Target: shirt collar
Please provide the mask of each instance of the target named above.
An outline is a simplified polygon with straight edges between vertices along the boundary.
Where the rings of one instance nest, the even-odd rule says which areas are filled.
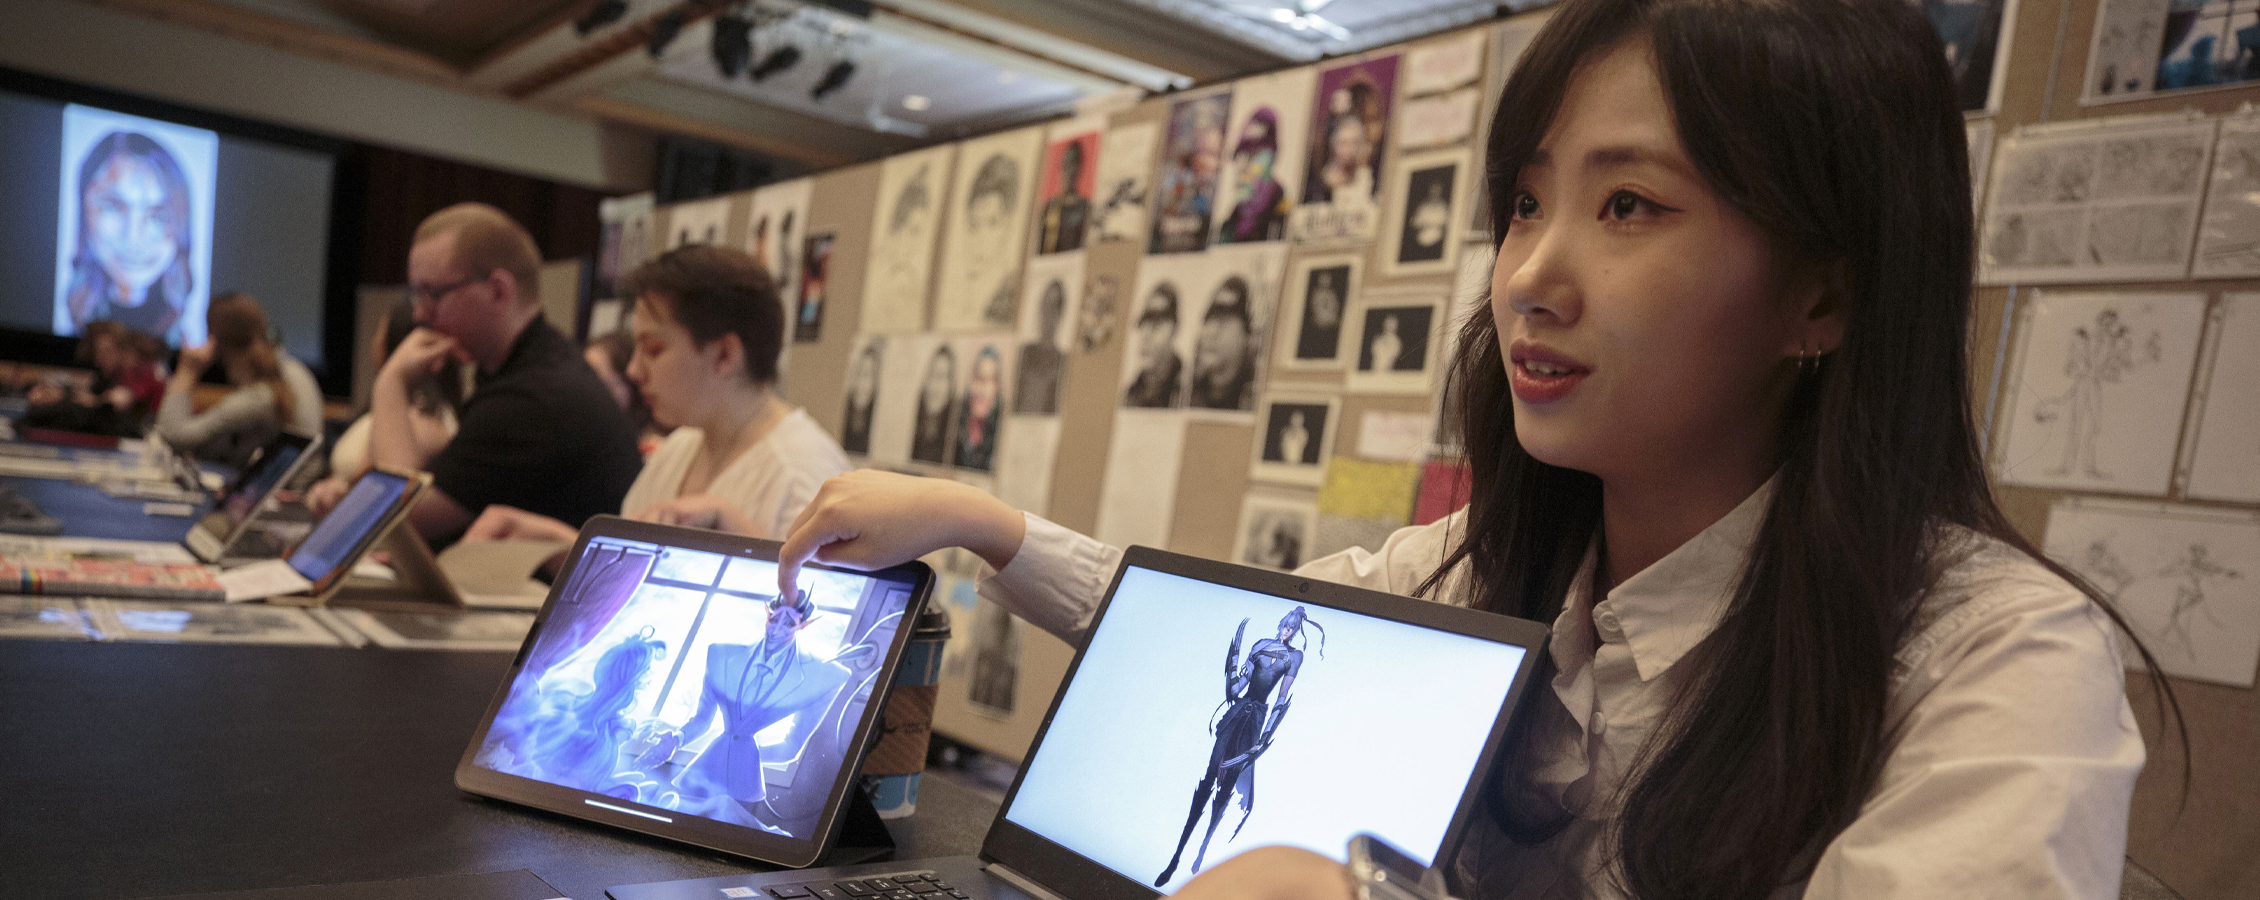
[[[1737,507],[1660,560],[1626,580],[1590,610],[1596,620],[1613,614],[1644,682],[1658,677],[1714,631],[1733,599],[1759,531],[1767,515],[1775,480],[1770,478]]]

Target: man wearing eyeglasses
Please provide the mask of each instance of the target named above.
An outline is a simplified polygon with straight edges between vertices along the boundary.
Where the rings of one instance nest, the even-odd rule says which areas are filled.
[[[408,383],[452,357],[477,366],[477,387],[464,404],[456,437],[428,464],[434,481],[409,514],[416,531],[435,543],[453,540],[487,505],[500,503],[579,525],[594,514],[615,512],[642,465],[631,425],[572,341],[544,320],[537,294],[540,257],[530,234],[498,209],[482,204],[459,204],[432,214],[417,229],[408,262],[409,294],[417,327],[388,358],[371,388],[371,459],[378,466],[409,471],[419,467],[419,454],[413,437]]]

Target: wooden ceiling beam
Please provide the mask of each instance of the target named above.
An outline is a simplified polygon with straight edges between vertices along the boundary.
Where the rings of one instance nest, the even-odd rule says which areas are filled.
[[[90,5],[107,8],[185,28],[415,81],[463,90],[464,71],[435,56],[372,39],[345,35],[212,0],[81,0]]]
[[[670,15],[682,14],[684,26],[713,15],[718,4],[717,0],[686,0],[636,22],[620,26],[601,36],[587,40],[581,46],[502,86],[502,94],[514,99],[524,99],[550,86],[579,75],[625,53],[637,51],[647,46],[655,33],[658,22]]]

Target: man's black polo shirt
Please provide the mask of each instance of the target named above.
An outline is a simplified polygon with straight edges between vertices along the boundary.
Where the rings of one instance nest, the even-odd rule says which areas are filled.
[[[461,411],[459,432],[430,465],[434,485],[475,517],[488,505],[499,503],[556,518],[577,528],[593,515],[616,512],[643,463],[627,418],[582,356],[580,349],[543,319],[537,317],[519,334],[500,369],[483,377]]]

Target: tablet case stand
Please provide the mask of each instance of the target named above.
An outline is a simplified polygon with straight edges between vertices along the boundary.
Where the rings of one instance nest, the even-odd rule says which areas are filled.
[[[813,865],[819,867],[850,865],[892,859],[896,849],[895,841],[860,783],[852,784],[842,813],[838,836]]]

